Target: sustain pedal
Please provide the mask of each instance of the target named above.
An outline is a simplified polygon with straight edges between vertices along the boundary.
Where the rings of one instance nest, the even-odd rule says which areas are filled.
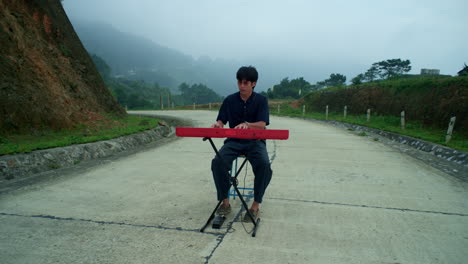
[[[217,215],[213,221],[212,228],[215,229],[220,229],[222,226],[226,218],[225,216],[218,215],[218,217]]]

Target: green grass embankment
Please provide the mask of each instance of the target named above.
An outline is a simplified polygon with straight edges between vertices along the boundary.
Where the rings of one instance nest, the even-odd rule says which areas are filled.
[[[100,120],[96,120],[92,126],[80,124],[74,130],[54,131],[46,131],[36,132],[36,135],[27,134],[5,135],[0,135],[0,155],[28,152],[35,150],[67,146],[75,144],[89,143],[103,140],[107,140],[153,128],[158,126],[159,119],[129,115],[123,118],[108,117],[107,119]]]
[[[377,113],[381,116],[399,116],[401,112],[405,111],[407,119],[423,123],[425,127],[433,127],[446,130],[451,117],[456,117],[456,129],[468,137],[468,77],[457,76],[453,77],[420,76],[409,78],[382,80],[356,85],[333,87],[313,92],[305,95],[301,104],[305,104],[309,111],[320,112],[324,111],[327,105],[330,112],[342,112],[345,105],[349,114],[359,115],[365,114],[369,108],[372,113]]]
[[[447,130],[425,126],[420,122],[408,120],[405,121],[405,129],[401,129],[401,122],[399,117],[389,116],[371,115],[369,123],[366,115],[349,115],[349,113],[345,119],[343,113],[329,113],[328,120],[335,120],[341,122],[359,125],[409,136],[449,147],[457,150],[468,151],[468,137],[464,136],[458,131],[454,130],[451,140],[447,145],[445,142],[445,138]],[[291,107],[288,102],[280,105],[280,113],[277,112],[277,108],[270,108],[270,113],[275,115],[310,118],[322,120],[326,120],[325,113],[310,112],[306,112],[304,116],[302,113],[302,107],[296,108]]]

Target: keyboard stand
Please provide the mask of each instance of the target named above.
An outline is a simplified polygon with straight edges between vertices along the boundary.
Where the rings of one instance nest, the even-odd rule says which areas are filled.
[[[257,221],[254,220],[253,216],[250,212],[246,203],[242,195],[237,186],[238,182],[237,177],[240,173],[247,161],[247,157],[243,162],[240,167],[237,171],[235,175],[236,176],[231,176],[231,182],[234,188],[246,211],[246,214],[248,214],[250,219],[254,225],[254,228],[252,232],[252,237],[256,237],[256,232],[258,228],[260,222],[260,218],[257,218]],[[216,212],[218,208],[221,204],[223,200],[220,200],[211,214],[206,223],[200,230],[200,232],[204,232],[206,228],[214,218]],[[212,147],[215,152],[217,157],[221,159],[223,163],[227,170],[228,171],[229,171],[229,167],[226,163],[221,157],[218,151],[211,138],[207,137],[206,137],[202,139],[204,140],[203,141],[209,140],[210,143]]]

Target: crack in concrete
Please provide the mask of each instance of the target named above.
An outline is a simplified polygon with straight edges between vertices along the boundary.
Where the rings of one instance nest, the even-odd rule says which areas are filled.
[[[210,232],[205,232],[201,233],[198,229],[186,229],[179,227],[167,227],[159,225],[156,226],[140,224],[134,224],[122,222],[102,221],[95,220],[89,219],[81,219],[69,217],[60,217],[48,215],[25,215],[10,213],[6,213],[0,212],[0,215],[5,216],[12,216],[30,218],[36,218],[56,220],[63,221],[72,221],[92,223],[98,224],[109,225],[114,225],[134,227],[145,228],[152,228],[156,229],[174,231],[193,232],[217,236],[221,235],[220,233]]]
[[[228,226],[225,232],[219,235],[218,239],[217,237],[217,242],[213,249],[207,257],[205,257],[205,261],[204,264],[208,264],[209,262],[209,261],[214,254],[217,249],[221,244],[228,233],[230,233],[235,230],[232,227],[236,219],[238,219],[242,212],[242,208],[236,215],[233,219],[233,220],[228,223]],[[248,202],[249,198],[245,201]]]
[[[378,206],[351,204],[338,203],[330,202],[316,201],[304,200],[297,199],[279,198],[271,197],[267,199],[295,202],[314,203],[318,204],[331,205],[343,206],[352,207],[358,207],[365,208],[378,209],[393,210],[407,212],[425,213],[436,214],[447,215],[464,216],[468,216],[468,214],[458,213],[445,212],[433,211],[419,210],[403,208],[384,207]]]

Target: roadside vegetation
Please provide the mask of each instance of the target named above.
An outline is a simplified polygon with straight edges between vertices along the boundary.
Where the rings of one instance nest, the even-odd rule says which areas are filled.
[[[59,131],[42,131],[33,133],[10,135],[0,135],[0,155],[28,152],[35,150],[67,146],[75,144],[80,144],[93,142],[115,138],[153,128],[158,126],[159,120],[154,118],[129,115],[123,118],[119,118],[107,116],[110,119],[97,119],[91,124],[78,124],[75,129]]]
[[[425,69],[421,70],[421,74],[407,74],[411,69],[410,60],[391,59],[373,63],[365,73],[359,74],[351,80],[351,84],[346,86],[346,76],[335,72],[326,80],[311,84],[301,77],[291,80],[285,78],[278,84],[269,89],[264,93],[270,100],[270,113],[274,114],[319,119],[323,120],[327,119],[326,114],[328,108],[328,120],[333,120],[360,125],[413,137],[443,145],[459,150],[468,151],[468,66],[464,65],[457,76],[440,75],[438,70]],[[451,117],[456,117],[453,133],[450,141],[446,144],[446,135]],[[401,115],[405,116],[405,128],[401,128]],[[367,114],[370,110],[370,120],[367,122]],[[348,114],[344,118],[344,108]]]
[[[359,125],[381,130],[409,136],[449,147],[457,150],[468,151],[468,137],[460,132],[461,131],[454,130],[452,137],[448,144],[445,143],[445,138],[447,130],[435,127],[429,127],[418,121],[406,121],[405,126],[405,130],[401,128],[400,118],[395,116],[371,115],[370,120],[367,122],[367,115],[353,115],[347,114],[345,119],[343,113],[331,112],[328,115],[328,119],[326,117],[325,111],[321,113],[317,112],[307,112],[303,115],[302,110],[302,106],[298,107],[293,107],[296,102],[289,100],[285,100],[283,101],[278,101],[270,105],[270,113],[274,115],[285,116],[310,118],[320,120],[333,120],[341,122]],[[278,113],[278,103],[280,106],[280,113]]]

